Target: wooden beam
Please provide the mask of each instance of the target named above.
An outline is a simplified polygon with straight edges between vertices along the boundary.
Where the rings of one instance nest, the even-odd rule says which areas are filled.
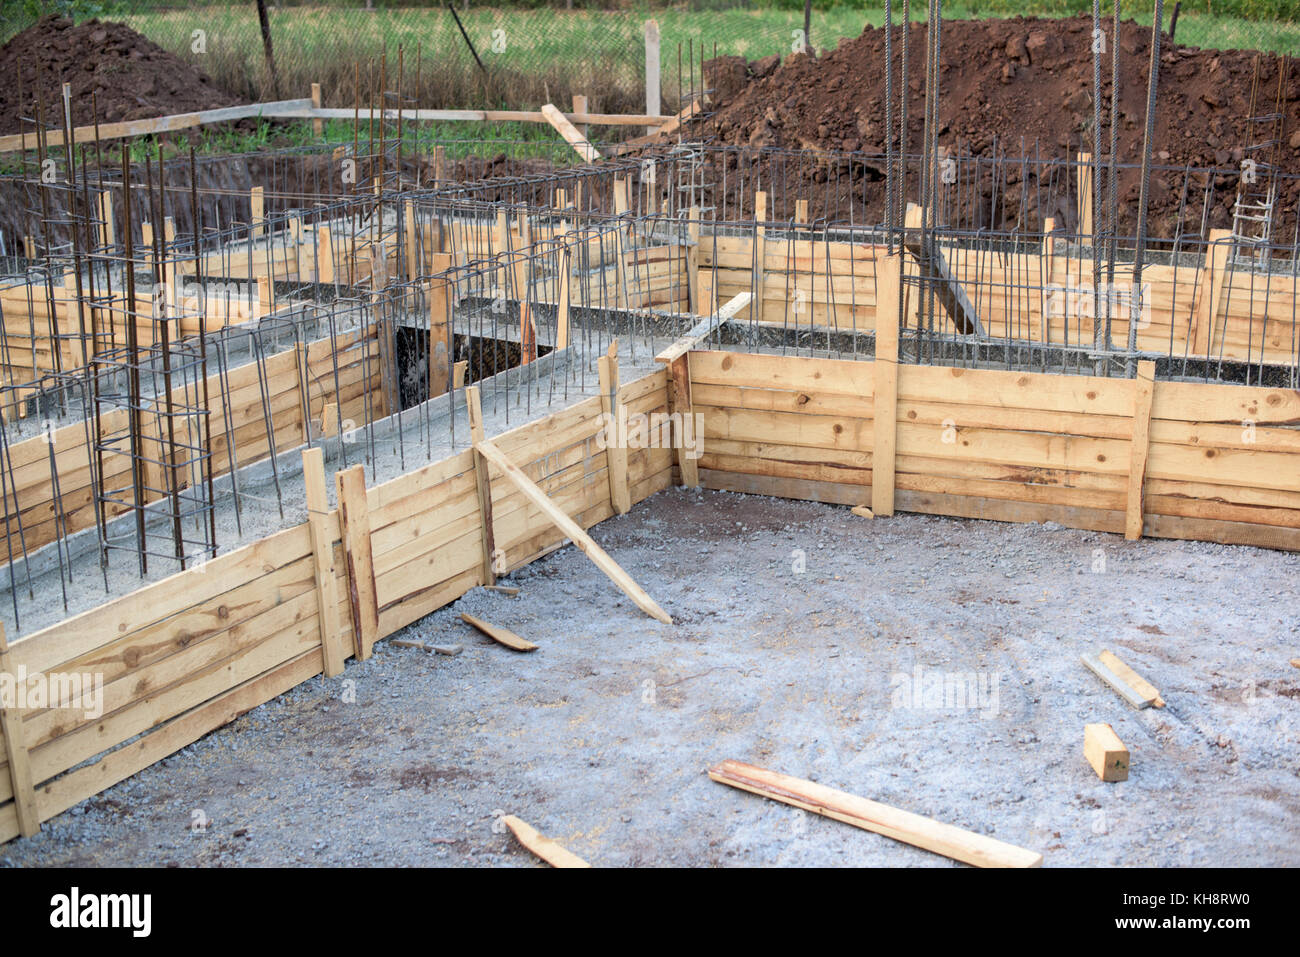
[[[876,350],[873,365],[873,425],[871,510],[875,516],[890,516],[894,513],[895,462],[897,439],[897,400],[899,343],[898,309],[901,293],[901,256],[881,257],[877,264]]]
[[[323,225],[316,230],[317,242],[316,269],[318,283],[331,283],[335,281],[335,267],[331,237],[331,231],[329,226]]]
[[[543,106],[541,111],[548,121],[575,150],[584,161],[590,163],[602,158],[600,153],[554,105],[548,103]]]
[[[461,613],[460,617],[464,622],[495,641],[515,651],[526,652],[535,650],[540,646],[521,638],[510,630],[493,625],[469,614]]]
[[[378,637],[378,608],[370,536],[370,525],[363,465],[357,464],[348,469],[337,472],[335,476],[340,528],[342,535],[357,658],[362,661],[367,660]]]
[[[471,386],[466,389],[467,412],[471,431],[471,438],[474,448],[476,483],[480,517],[482,562],[482,584],[494,585],[496,581],[496,553],[489,470],[487,462],[478,445],[486,440],[482,417],[480,392],[478,386]]]
[[[591,865],[561,846],[553,840],[542,835],[534,828],[514,815],[507,815],[502,820],[523,846],[538,857],[557,868],[587,868]]]
[[[7,707],[0,697],[0,744],[4,747],[20,834],[25,837],[33,836],[40,831],[40,820],[32,779],[29,757],[23,736],[21,712],[15,707]],[[0,621],[0,674],[15,675],[11,662],[3,623]]]
[[[481,451],[484,457],[497,468],[566,535],[640,608],[652,617],[667,624],[672,624],[672,618],[565,512],[557,505],[490,441],[475,441],[475,449]]]
[[[699,315],[704,311],[700,298],[699,269],[699,262],[701,227],[699,206],[690,206],[688,220],[688,246],[686,253],[688,292],[688,308]]]
[[[430,398],[442,395],[447,391],[450,371],[451,337],[451,317],[450,284],[448,280],[435,277],[429,281],[428,296],[430,307],[430,317],[428,373],[428,394]]]
[[[762,323],[764,316],[764,286],[766,251],[766,228],[764,224],[768,215],[767,204],[768,194],[764,191],[757,191],[755,195],[754,203],[755,219],[754,256],[752,267],[752,285],[756,298],[750,311],[750,317]]]
[[[402,109],[401,114],[404,121],[423,122],[528,122],[541,124],[550,122],[541,111],[413,109]],[[571,123],[599,126],[646,126],[658,129],[672,123],[675,117],[664,115],[634,114],[575,113],[564,114]],[[276,112],[276,117],[290,119],[354,119],[354,110],[350,108],[330,108],[314,109],[308,105]],[[397,120],[399,110],[362,109],[359,114],[360,121]],[[29,146],[34,144],[34,134],[28,133]]]
[[[1085,725],[1084,754],[1086,759],[1103,782],[1118,782],[1127,780],[1129,773],[1130,756],[1128,750],[1108,723],[1092,723]]]
[[[1084,241],[1090,243],[1094,231],[1093,222],[1093,181],[1094,171],[1091,153],[1081,152],[1077,154],[1078,170],[1077,216],[1080,236],[1086,237]]]
[[[346,653],[340,643],[341,633],[338,610],[333,538],[329,531],[329,511],[322,450],[316,447],[303,450],[302,456],[306,503],[312,543],[325,676],[333,677],[343,673]]]
[[[150,135],[192,128],[204,125],[262,116],[284,118],[311,114],[311,99],[304,98],[222,108],[153,118],[79,127],[73,130],[74,144]],[[35,147],[36,133],[0,136],[0,153]],[[64,131],[57,129],[45,130],[46,147],[62,146],[64,142]],[[642,125],[656,118],[634,117],[638,122],[629,125]],[[347,118],[352,118],[352,110],[346,110]],[[671,118],[663,117],[666,123]]]
[[[255,239],[265,236],[265,210],[264,187],[256,186],[251,189],[250,196],[250,214],[251,234]]]
[[[626,409],[620,398],[620,383],[615,341],[611,346],[609,354],[598,358],[598,373],[602,411],[606,425],[603,434],[606,438],[605,447],[608,464],[608,481],[612,506],[616,514],[624,514],[630,510],[631,502],[628,478],[627,419]]]
[[[922,816],[818,784],[733,760],[726,760],[708,771],[712,780],[818,814],[979,867],[1035,867],[1041,864],[1043,855]]]
[[[655,361],[669,365],[682,356],[695,349],[719,327],[732,319],[752,301],[752,292],[746,291],[737,294],[715,312],[698,323],[672,344],[657,355]]]
[[[1155,362],[1142,359],[1137,366],[1137,376],[1134,383],[1134,407],[1126,508],[1125,537],[1129,540],[1141,539],[1143,526],[1143,499],[1145,472],[1148,457],[1150,416],[1154,386]]]
[[[571,275],[572,269],[571,248],[566,245],[560,252],[560,267],[557,312],[557,327],[556,350],[560,351],[569,347],[571,310]]]
[[[311,83],[311,106],[314,111],[322,109],[322,100],[321,85],[318,83]],[[319,118],[315,118],[312,122],[314,136],[321,137],[323,134],[323,120]]]

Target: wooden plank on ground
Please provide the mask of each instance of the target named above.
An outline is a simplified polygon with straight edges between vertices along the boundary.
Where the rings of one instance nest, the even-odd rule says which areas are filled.
[[[1129,752],[1108,723],[1090,723],[1085,726],[1084,753],[1086,759],[1103,782],[1117,782],[1127,780],[1129,773]]]
[[[586,868],[591,866],[586,861],[564,848],[555,841],[540,834],[535,828],[513,815],[507,815],[502,820],[524,847],[543,860],[557,868]]]
[[[1140,693],[1129,685],[1097,656],[1086,653],[1080,657],[1082,663],[1107,685],[1118,694],[1135,709],[1141,710],[1154,704],[1154,700],[1152,696]]]
[[[672,624],[672,618],[576,523],[561,509],[491,442],[482,439],[474,445],[491,464],[495,466],[566,535],[626,594],[644,611],[652,617],[667,624]]]
[[[1037,867],[1043,862],[1041,854],[925,817],[815,783],[733,760],[725,760],[708,771],[711,780],[819,814],[976,866],[985,867]]]
[[[536,650],[539,646],[520,637],[510,630],[493,625],[474,616],[462,612],[459,617],[467,624],[501,644],[516,651],[527,652]]]
[[[1160,708],[1165,706],[1165,702],[1155,687],[1143,678],[1117,656],[1109,650],[1104,650],[1096,657],[1100,662],[1144,699],[1149,700],[1154,707]]]

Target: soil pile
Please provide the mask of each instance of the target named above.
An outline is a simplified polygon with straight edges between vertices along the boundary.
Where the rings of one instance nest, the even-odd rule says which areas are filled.
[[[77,26],[65,18],[50,14],[0,47],[0,133],[21,132],[20,117],[35,118],[38,96],[43,99],[46,126],[57,126],[61,118],[62,83],[70,83],[74,125],[90,125],[93,121],[91,102],[93,93],[100,123],[155,117],[234,105],[247,102],[219,88],[207,75],[126,26],[90,20]]]
[[[1086,16],[1063,19],[953,20],[943,25],[939,77],[939,145],[981,155],[1073,156],[1075,150],[1091,151],[1093,118],[1092,63],[1092,19]],[[724,57],[706,64],[706,81],[720,100],[716,116],[704,122],[704,129],[725,144],[883,153],[885,149],[885,29],[870,28],[820,58],[792,54],[775,70],[767,60],[748,64]],[[1265,126],[1249,131],[1250,100],[1257,53],[1246,51],[1209,51],[1169,43],[1162,41],[1153,162],[1160,166],[1238,168],[1247,147],[1260,139]],[[1131,21],[1120,25],[1119,155],[1122,163],[1141,163],[1151,31]],[[912,24],[909,42],[909,152],[920,151],[923,123],[926,31],[923,24]],[[1279,155],[1284,171],[1300,173],[1300,68],[1292,64],[1284,84],[1286,126]],[[1167,215],[1178,208],[1181,175],[1154,176],[1151,212]],[[1272,113],[1281,59],[1258,53],[1262,113]],[[1107,23],[1101,103],[1103,152],[1109,144],[1110,30]],[[1219,176],[1212,220],[1220,226],[1237,184]],[[1135,174],[1122,182],[1121,203],[1137,201],[1138,178]],[[1300,182],[1290,182],[1282,201],[1293,208],[1300,195]],[[903,27],[893,29],[895,63],[900,62]],[[849,174],[849,170],[824,169],[818,176]]]

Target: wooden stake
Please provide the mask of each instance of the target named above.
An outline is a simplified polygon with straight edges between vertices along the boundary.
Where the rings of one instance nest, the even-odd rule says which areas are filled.
[[[482,560],[482,584],[494,585],[496,581],[496,562],[490,478],[487,462],[479,447],[485,440],[479,387],[471,386],[466,389],[466,401],[474,452],[477,492],[480,513]]]
[[[1085,242],[1091,244],[1093,233],[1093,174],[1092,157],[1090,153],[1081,152],[1077,154],[1078,168],[1078,185],[1077,208],[1079,231]]]
[[[620,398],[620,382],[617,355],[611,354],[599,357],[598,372],[602,410],[607,425],[604,434],[607,438],[605,449],[608,463],[608,480],[612,505],[616,514],[625,514],[631,507],[630,492],[628,481],[627,415]]]
[[[557,868],[589,868],[590,864],[567,850],[553,840],[542,835],[535,829],[514,815],[507,815],[502,820],[523,846],[538,857]]]
[[[447,389],[451,344],[451,309],[448,280],[435,278],[430,281],[428,292],[430,307],[430,317],[428,375],[428,394],[430,398],[444,394]]]
[[[700,207],[692,206],[689,211],[688,226],[688,239],[689,245],[686,251],[686,260],[688,285],[689,307],[695,314],[702,314],[704,308],[701,302],[699,279],[699,248],[701,231],[700,224]]]
[[[569,346],[570,329],[571,293],[571,247],[565,246],[560,252],[560,268],[558,297],[556,350],[563,350]]]
[[[901,290],[901,267],[900,256],[881,257],[877,262],[876,353],[873,365],[873,399],[874,403],[871,510],[875,516],[891,516],[894,511],[897,396],[899,341],[898,308]]]
[[[765,239],[766,227],[762,224],[766,221],[768,213],[767,206],[768,194],[764,191],[759,191],[754,194],[755,225],[753,272],[752,282],[755,298],[750,313],[751,317],[760,323],[764,319],[764,293],[766,244]]]
[[[346,653],[341,643],[341,633],[338,611],[336,568],[334,558],[333,536],[329,532],[329,509],[325,481],[322,450],[318,447],[304,449],[302,455],[306,502],[312,543],[325,676],[334,677],[343,672]]]
[[[587,114],[589,101],[587,96],[583,94],[573,94],[572,99],[572,112],[575,114]],[[583,139],[587,140],[589,136],[588,124],[583,123],[578,128]]]
[[[1144,359],[1137,364],[1137,376],[1134,382],[1134,406],[1126,507],[1125,536],[1128,540],[1141,539],[1143,527],[1143,502],[1145,470],[1148,456],[1150,415],[1153,395],[1155,363]]]
[[[317,248],[316,263],[317,281],[321,283],[331,283],[335,281],[335,266],[331,238],[330,226],[321,225],[317,230]]]
[[[733,760],[726,760],[708,771],[712,780],[818,814],[979,867],[1035,867],[1041,864],[1043,855],[922,816],[818,784]]]
[[[359,464],[335,474],[340,528],[343,542],[357,659],[363,661],[369,659],[374,644],[378,637],[378,609],[371,547],[369,514],[363,466]]]
[[[654,601],[572,518],[557,505],[490,441],[476,441],[475,446],[491,464],[495,466],[566,535],[626,594],[644,611],[652,617],[667,624],[672,624],[672,619]]]
[[[688,352],[680,355],[668,363],[669,379],[669,409],[674,425],[674,449],[682,486],[696,488],[700,485],[698,463],[698,453],[701,437],[696,431],[691,390],[690,361]],[[692,431],[693,442],[688,446],[685,433],[688,428]]]

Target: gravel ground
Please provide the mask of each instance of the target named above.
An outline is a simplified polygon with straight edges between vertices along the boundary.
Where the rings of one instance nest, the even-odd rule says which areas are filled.
[[[594,536],[677,620],[670,628],[642,615],[572,546],[512,575],[519,598],[478,590],[394,637],[465,646],[456,658],[378,645],[374,657],[333,680],[315,679],[45,825],[42,834],[0,847],[0,865],[538,865],[497,821],[512,812],[599,865],[952,865],[947,859],[713,783],[704,769],[733,757],[811,779],[1040,851],[1047,865],[1300,865],[1300,672],[1287,662],[1300,654],[1300,555],[1198,543],[1140,541],[1046,525],[1016,525],[909,515],[869,522],[838,507],[675,488],[594,529]],[[1112,648],[1161,690],[1168,707],[1135,712],[1079,664],[1080,653]],[[1133,754],[1129,781],[1103,785],[1082,757],[1083,725],[1109,721]],[[908,694],[920,676],[971,676],[982,693],[969,707]],[[457,612],[470,611],[540,644],[526,656],[495,645],[458,622]]]

